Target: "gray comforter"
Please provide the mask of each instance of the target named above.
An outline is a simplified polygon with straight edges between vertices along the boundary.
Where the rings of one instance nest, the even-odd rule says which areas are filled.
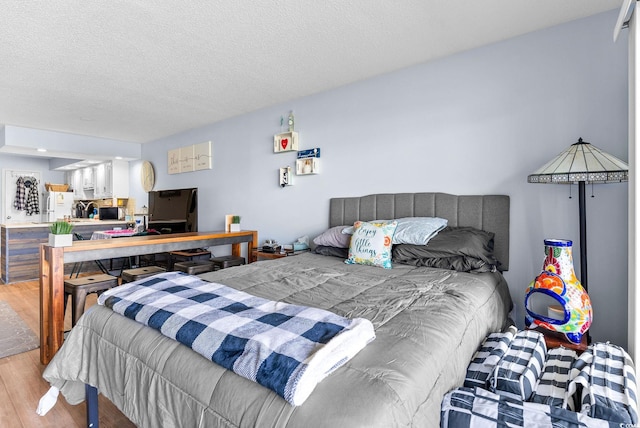
[[[466,368],[474,352],[488,332],[501,330],[506,325],[511,302],[506,284],[500,273],[473,274],[396,264],[389,270],[369,266],[345,265],[342,259],[311,254],[256,263],[202,275],[205,279],[228,285],[265,298],[326,309],[343,316],[367,318],[373,322],[377,338],[350,361],[321,382],[303,405],[295,408],[273,392],[212,363],[184,346],[143,325],[119,315],[104,307],[94,307],[83,316],[43,374],[53,386],[60,388],[67,401],[74,404],[84,400],[84,382],[94,385],[136,424],[145,427],[367,427],[438,426],[442,395],[463,383]]]

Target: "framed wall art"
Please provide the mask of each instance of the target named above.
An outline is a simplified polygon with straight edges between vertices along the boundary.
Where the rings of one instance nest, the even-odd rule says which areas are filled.
[[[180,149],[173,149],[168,151],[168,174],[175,174],[180,173]]]
[[[194,154],[193,145],[188,146],[179,148],[180,154],[180,171],[181,173],[194,171]]]
[[[198,171],[199,170],[212,169],[211,141],[208,142],[197,144],[193,146],[194,166],[194,170]]]
[[[212,169],[212,155],[211,150],[212,144],[211,140],[203,143],[176,148],[168,151],[168,173],[172,174],[197,171],[208,169]]]

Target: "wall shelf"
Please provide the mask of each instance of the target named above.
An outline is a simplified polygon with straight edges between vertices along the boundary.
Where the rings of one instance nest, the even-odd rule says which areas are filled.
[[[299,140],[298,133],[294,131],[289,131],[291,132],[287,132],[274,135],[274,153],[278,153],[296,151],[298,150]]]

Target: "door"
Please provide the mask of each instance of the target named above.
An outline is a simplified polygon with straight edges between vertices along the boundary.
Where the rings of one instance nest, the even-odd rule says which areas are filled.
[[[32,222],[41,222],[41,214],[43,213],[42,198],[42,191],[44,186],[41,182],[41,172],[24,170],[15,170],[3,169],[3,181],[2,192],[3,196],[2,215],[2,223],[6,224]],[[19,210],[14,207],[14,202],[16,198],[17,186],[18,177],[32,177],[36,179],[38,183],[37,193],[38,197],[40,214],[27,215],[27,210]],[[25,189],[25,199],[28,193],[28,189]]]

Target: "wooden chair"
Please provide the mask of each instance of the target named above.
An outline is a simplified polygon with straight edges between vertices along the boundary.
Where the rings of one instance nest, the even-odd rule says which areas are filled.
[[[77,321],[82,315],[84,311],[87,295],[91,293],[98,293],[98,295],[111,288],[118,286],[118,278],[114,276],[106,274],[88,276],[65,280],[64,283],[64,307],[66,312],[67,301],[70,294],[72,302],[72,326],[76,325]]]

